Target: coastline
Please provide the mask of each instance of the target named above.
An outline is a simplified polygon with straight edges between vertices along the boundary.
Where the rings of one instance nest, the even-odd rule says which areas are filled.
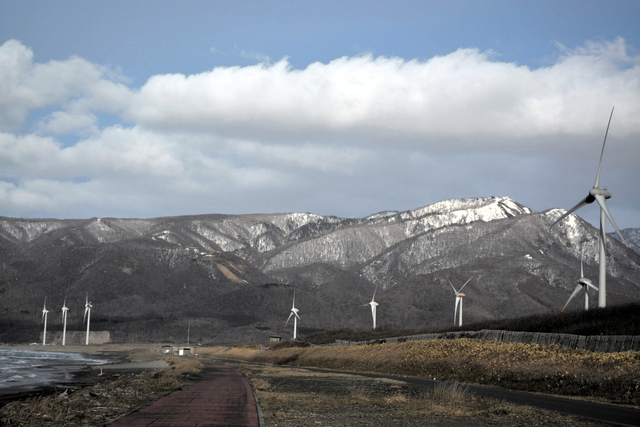
[[[47,379],[40,382],[18,383],[4,387],[0,389],[0,407],[12,402],[38,396],[45,396],[66,391],[72,391],[96,384],[100,380],[105,378],[105,372],[109,372],[112,378],[140,373],[146,371],[160,369],[169,365],[165,362],[152,354],[139,354],[146,353],[144,347],[136,346],[107,345],[73,346],[39,346],[29,345],[13,346],[1,345],[0,350],[35,351],[69,353],[80,354],[86,359],[93,359],[100,362],[93,364],[84,364],[80,366],[60,367],[59,371],[49,375]]]

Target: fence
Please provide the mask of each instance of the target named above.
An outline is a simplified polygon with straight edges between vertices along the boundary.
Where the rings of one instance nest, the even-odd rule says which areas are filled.
[[[623,335],[613,336],[584,336],[568,334],[526,332],[495,330],[482,330],[478,331],[468,331],[425,334],[355,342],[349,341],[336,340],[335,345],[346,346],[371,344],[443,339],[472,338],[505,342],[532,343],[543,345],[553,344],[580,350],[607,353],[627,351],[640,351],[640,336]]]

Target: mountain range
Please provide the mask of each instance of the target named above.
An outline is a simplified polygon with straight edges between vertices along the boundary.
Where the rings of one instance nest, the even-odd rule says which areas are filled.
[[[376,289],[378,325],[436,326],[453,324],[455,296],[448,280],[458,287],[474,276],[464,290],[464,323],[561,310],[580,277],[581,244],[583,240],[585,276],[598,285],[598,230],[574,214],[549,230],[549,225],[566,211],[557,208],[538,213],[507,197],[446,200],[410,211],[387,211],[361,218],[344,218],[303,213],[228,215],[218,214],[137,219],[100,218],[56,220],[0,217],[0,342],[36,341],[41,330],[42,307],[46,296],[50,330],[61,331],[61,309],[65,296],[69,307],[68,330],[82,330],[85,298],[92,300],[91,330],[109,331],[113,341],[194,342],[262,341],[275,334],[290,339],[293,328],[284,326],[292,303],[293,287],[297,288],[296,305],[302,318],[298,325],[300,334],[329,329],[373,327],[368,303]],[[629,248],[614,238],[607,238],[607,304],[612,305],[640,301],[640,229],[627,229],[622,232],[629,241]],[[574,297],[567,310],[582,309],[584,299]],[[597,295],[591,290],[591,307],[597,306]]]

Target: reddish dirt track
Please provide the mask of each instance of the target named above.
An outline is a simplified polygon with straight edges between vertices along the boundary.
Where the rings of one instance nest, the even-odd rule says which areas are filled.
[[[111,427],[170,427],[195,426],[199,427],[210,426],[246,426],[259,427],[259,420],[257,408],[252,389],[247,380],[237,371],[225,365],[208,360],[200,360],[204,367],[198,381],[168,395],[144,407],[137,411],[122,417],[110,424]]]

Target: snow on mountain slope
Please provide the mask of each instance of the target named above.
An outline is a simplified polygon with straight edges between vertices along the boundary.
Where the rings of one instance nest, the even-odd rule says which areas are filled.
[[[492,197],[488,198],[464,199],[455,199],[442,201],[429,206],[401,214],[402,219],[406,221],[405,235],[410,236],[433,229],[447,226],[468,224],[478,221],[488,222],[512,217],[517,215],[528,214],[535,212],[530,209],[517,203],[508,197]]]

